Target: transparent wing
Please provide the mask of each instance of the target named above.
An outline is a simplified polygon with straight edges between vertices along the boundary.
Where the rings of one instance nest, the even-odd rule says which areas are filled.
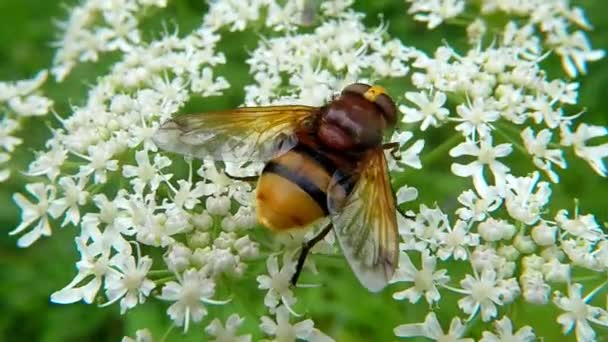
[[[209,159],[231,161],[265,161],[289,150],[296,145],[297,141],[296,131],[312,123],[319,112],[319,107],[314,107],[290,105],[286,106],[246,107],[225,111],[185,115],[178,116],[164,123],[155,134],[153,138],[154,142],[162,149],[202,159]]]
[[[396,217],[395,197],[391,187],[385,158],[381,148],[370,152],[359,166],[349,174],[338,171],[333,177],[328,190],[328,206],[335,232],[347,261],[361,283],[372,292],[377,292],[384,288],[392,277],[398,262],[398,233]]]

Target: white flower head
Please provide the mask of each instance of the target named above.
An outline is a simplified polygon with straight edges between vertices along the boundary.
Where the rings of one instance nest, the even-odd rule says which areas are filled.
[[[528,225],[532,225],[537,222],[544,207],[549,201],[551,194],[551,189],[549,183],[545,182],[538,182],[540,176],[538,172],[534,172],[530,177],[514,177],[510,175],[506,176],[507,184],[507,190],[505,198],[505,202],[507,210],[511,217]]]
[[[288,309],[284,306],[281,306],[276,309],[276,321],[266,316],[261,317],[260,329],[266,334],[274,337],[276,341],[284,342],[293,341],[297,339],[316,342],[329,342],[334,340],[314,327],[314,322],[310,319],[309,319],[293,324],[289,323],[290,314]]]
[[[582,297],[582,292],[583,286],[577,282],[568,286],[568,296],[564,296],[561,292],[556,291],[553,301],[560,309],[566,311],[557,317],[557,322],[561,324],[563,329],[564,334],[570,333],[574,327],[577,341],[594,341],[596,337],[596,333],[590,323],[596,323],[604,326],[608,326],[606,319],[608,314],[603,309],[589,305],[587,302],[592,298],[594,293],[592,292],[586,297]]]
[[[30,202],[26,197],[19,193],[14,195],[13,198],[17,205],[21,208],[22,212],[21,223],[8,234],[12,235],[19,234],[35,223],[34,227],[28,232],[19,238],[17,243],[21,247],[28,247],[42,236],[50,236],[52,232],[49,220],[49,216],[56,219],[66,208],[56,202],[55,197],[56,190],[54,186],[41,183],[31,183],[26,185],[26,190],[37,199],[37,203]]]
[[[280,270],[279,267],[278,260],[276,255],[271,255],[266,262],[268,273],[268,275],[261,275],[256,278],[259,284],[258,288],[262,290],[268,290],[264,299],[264,303],[268,308],[273,309],[282,303],[287,307],[289,307],[294,304],[296,300],[291,289],[291,279],[295,271],[295,264],[288,258],[283,259],[284,263],[282,268]]]
[[[438,341],[474,342],[474,339],[470,338],[464,338],[467,326],[463,324],[459,317],[452,318],[448,332],[444,333],[435,313],[431,311],[426,317],[424,323],[403,324],[394,328],[395,335],[399,337],[424,337]]]
[[[419,108],[414,108],[403,105],[399,106],[399,110],[404,114],[402,121],[405,123],[412,123],[421,121],[420,128],[424,132],[429,126],[438,127],[446,119],[449,114],[449,110],[443,107],[448,97],[442,92],[438,91],[431,94],[432,99],[429,98],[429,94],[424,91],[420,92],[406,92],[405,97]]]
[[[498,161],[497,158],[508,156],[512,151],[512,146],[508,143],[492,146],[492,140],[490,135],[486,139],[482,139],[477,143],[470,140],[466,140],[449,151],[450,156],[455,157],[466,155],[477,157],[477,160],[466,164],[453,163],[451,168],[453,173],[458,176],[465,177],[471,177],[476,190],[480,193],[487,193],[489,186],[484,175],[484,170],[487,165],[494,177],[494,185],[498,188],[499,192],[504,191],[506,183],[506,177],[510,169],[504,164]]]
[[[524,326],[514,333],[513,332],[513,326],[511,320],[507,316],[503,316],[500,320],[496,320],[494,324],[497,334],[492,333],[487,331],[483,332],[482,338],[479,342],[499,342],[503,341],[520,342],[530,342],[534,341],[536,337],[533,330],[530,326]]]
[[[206,328],[205,331],[210,335],[215,337],[214,342],[251,342],[251,335],[244,335],[238,336],[237,331],[244,321],[238,314],[231,314],[226,320],[225,327],[218,318],[214,319]]]
[[[499,280],[495,271],[490,268],[486,268],[481,271],[481,276],[477,278],[467,274],[461,282],[463,289],[462,293],[468,295],[458,301],[458,306],[466,313],[473,317],[480,311],[483,322],[487,322],[497,315],[497,305],[503,305],[503,298],[505,295],[505,290],[499,286]]]
[[[188,331],[190,321],[197,322],[201,321],[207,314],[207,310],[204,303],[219,304],[223,303],[209,299],[215,294],[215,283],[212,279],[208,278],[195,269],[189,269],[178,278],[179,282],[173,281],[166,283],[162,289],[162,292],[158,299],[175,302],[168,308],[167,313],[177,326],[184,326],[184,331]]]
[[[134,256],[125,255],[118,253],[110,260],[110,264],[118,270],[118,272],[110,272],[105,279],[105,287],[108,301],[105,305],[109,305],[120,300],[121,314],[134,307],[138,304],[142,304],[156,286],[154,282],[146,277],[152,265],[152,259],[147,256],[140,257],[136,264]]]
[[[413,286],[405,290],[394,293],[393,298],[397,300],[401,300],[406,298],[412,303],[416,303],[424,294],[426,301],[430,304],[439,301],[441,297],[437,287],[447,283],[450,280],[446,269],[435,270],[437,259],[426,250],[421,254],[422,262],[422,266],[420,270],[416,269],[407,254],[403,252],[400,255],[399,268],[396,270],[391,283],[402,282],[412,282]]]

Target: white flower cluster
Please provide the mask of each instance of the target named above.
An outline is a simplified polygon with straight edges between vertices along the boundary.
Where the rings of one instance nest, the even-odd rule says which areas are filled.
[[[213,0],[199,27],[186,34],[166,33],[146,42],[140,31],[140,19],[146,8],[167,6],[164,0],[88,0],[73,8],[60,40],[52,71],[59,82],[80,62],[97,60],[101,52],[116,51],[121,58],[91,86],[85,103],[57,116],[60,122],[28,168],[27,175],[38,177],[13,198],[22,211],[22,221],[10,234],[19,234],[18,245],[26,248],[43,236],[51,236],[54,225],[77,227],[75,242],[80,255],[74,280],[51,296],[53,303],[118,303],[122,314],[152,298],[170,302],[166,313],[176,326],[186,329],[208,316],[207,307],[240,300],[232,283],[264,290],[265,315],[258,321],[259,331],[239,333],[244,320],[238,313],[210,319],[205,331],[217,341],[249,341],[261,334],[279,341],[332,341],[308,319],[298,319],[296,290],[289,284],[302,243],[315,235],[314,229],[278,237],[275,244],[258,228],[252,201],[255,186],[230,176],[249,176],[259,171],[260,164],[184,160],[158,151],[151,138],[160,124],[176,114],[191,96],[206,97],[222,94],[230,85],[213,71],[216,65],[230,63],[219,50],[223,31],[244,31],[253,23],[267,29],[247,61],[253,82],[245,87],[244,105],[279,103],[322,105],[348,83],[395,79],[401,83],[411,69],[412,85],[399,108],[403,116],[391,139],[400,145],[400,160],[389,158],[399,205],[414,201],[422,190],[404,184],[406,168],[428,168],[422,149],[427,144],[411,130],[419,125],[420,131],[440,130],[453,134],[432,152],[454,158],[451,169],[456,183],[471,180],[472,186],[457,197],[458,206],[451,216],[437,206],[420,205],[399,218],[401,256],[393,287],[410,284],[394,293],[394,299],[416,303],[423,297],[430,307],[424,323],[406,323],[394,329],[396,336],[464,340],[471,324],[483,324],[481,341],[534,341],[535,333],[529,325],[515,330],[506,308],[514,302],[553,305],[562,312],[555,318],[568,334],[573,328],[579,341],[593,341],[596,326],[608,326],[608,312],[590,300],[606,294],[607,281],[592,286],[575,279],[573,274],[605,275],[608,271],[608,238],[593,215],[561,210],[551,214],[552,183],[560,182],[556,168],[567,169],[563,149],[568,147],[602,176],[608,175],[603,159],[608,155],[608,143],[595,143],[608,134],[607,128],[575,121],[583,115],[566,115],[568,106],[577,105],[578,83],[548,78],[539,63],[553,51],[563,58],[565,71],[572,76],[585,71],[585,63],[604,56],[589,46],[583,33],[568,34],[570,22],[589,30],[581,9],[568,7],[567,1],[523,1],[480,1],[479,17],[467,27],[472,48],[463,55],[447,45],[428,55],[388,35],[385,25],[371,30],[363,24],[363,15],[350,9],[351,0],[323,1],[317,20],[310,20],[306,1]],[[18,115],[47,113],[51,101],[34,94],[47,74],[42,73],[30,83],[0,84],[13,95],[1,99]],[[409,1],[415,19],[428,22],[429,29],[462,14],[469,2],[462,0]],[[458,297],[457,306],[469,319],[453,318],[446,334],[435,313],[446,292]],[[0,163],[21,141],[11,136],[17,122],[6,117],[0,124]],[[483,45],[490,24],[483,17],[492,13],[527,18],[489,29],[501,33],[493,43]],[[508,161],[516,151],[531,159],[528,175],[513,174]],[[330,235],[311,252],[331,254],[337,251]],[[248,275],[250,265],[266,264],[267,274]],[[149,331],[139,330],[131,341],[152,341]],[[305,269],[316,271],[313,258],[308,258]],[[319,22],[303,34],[298,29]]]
[[[444,290],[461,295],[458,306],[468,316],[467,323],[479,315],[484,322],[494,321],[499,316],[500,308],[521,299],[532,304],[548,304],[554,290],[553,303],[565,313],[556,318],[566,335],[575,328],[577,340],[590,342],[597,337],[592,325],[608,327],[608,311],[589,302],[600,293],[605,293],[606,282],[593,285],[587,296],[582,297],[583,284],[575,282],[573,275],[590,271],[605,275],[608,265],[603,253],[608,237],[592,215],[581,215],[561,209],[551,217],[549,206],[552,191],[550,183],[542,181],[539,171],[544,172],[551,182],[558,183],[559,177],[553,166],[565,169],[564,147],[573,147],[575,155],[586,161],[601,176],[608,176],[604,160],[608,155],[608,143],[590,144],[591,139],[608,136],[607,128],[584,123],[574,124],[581,115],[567,116],[565,106],[577,104],[578,84],[559,79],[549,80],[539,63],[548,56],[532,24],[539,24],[551,43],[555,33],[567,29],[566,18],[581,25],[586,22],[580,9],[569,10],[563,1],[526,2],[525,6],[509,7],[509,3],[524,4],[519,1],[482,1],[482,15],[498,10],[523,16],[532,15],[531,22],[521,26],[514,21],[492,29],[501,31],[500,37],[486,48],[482,43],[486,29],[468,29],[469,34],[474,33],[473,47],[463,55],[448,46],[439,47],[432,56],[420,53],[413,64],[412,84],[419,90],[404,93],[410,104],[400,105],[403,125],[418,124],[421,131],[454,125],[455,135],[444,142],[452,158],[473,157],[467,163],[453,162],[451,170],[454,175],[471,178],[473,186],[459,196],[455,223],[441,209],[422,206],[399,224],[403,239],[402,250],[420,256],[422,266],[418,269],[404,252],[394,282],[410,282],[412,286],[393,295],[395,299],[416,302],[423,296],[429,304],[440,303]],[[464,336],[466,326],[455,317],[447,334],[443,333],[434,313],[430,313],[425,322],[401,325],[395,329],[395,334],[402,337],[421,336],[439,340],[447,338],[458,339]],[[525,326],[513,334],[511,321],[506,316],[495,322],[499,335],[484,331],[482,341],[504,340],[531,341],[536,339],[531,327]],[[447,20],[462,11],[464,4],[451,1],[414,2],[410,10],[414,12],[429,11]],[[593,51],[587,46],[576,54],[562,55],[566,72],[571,76],[585,71],[585,61],[593,61],[603,56],[603,52]],[[514,154],[513,146],[533,160],[531,173],[523,178],[513,175],[507,158]],[[453,272],[447,272],[458,263],[468,264],[471,274],[459,275],[455,280]],[[428,21],[430,29],[437,24],[437,18],[418,14],[415,19]],[[560,291],[565,283],[569,285],[567,297]],[[559,46],[548,44],[559,54]],[[548,20],[555,20],[550,30]]]
[[[308,105],[322,105],[338,90],[351,83],[358,81],[404,76],[408,71],[407,61],[413,57],[413,49],[406,47],[397,39],[383,39],[385,27],[380,27],[370,32],[361,22],[361,14],[349,10],[342,13],[339,18],[324,21],[313,33],[284,36],[263,40],[247,61],[256,83],[246,87],[246,96],[245,103],[251,105],[271,102],[290,103],[304,103]],[[283,77],[288,78],[288,84],[283,83]]]
[[[468,14],[467,9],[479,16],[468,27],[469,38],[475,42],[479,40],[487,30],[486,18],[498,14],[506,15],[520,19],[524,18],[522,25],[523,31],[527,33],[514,38],[531,43],[536,43],[541,39],[545,47],[554,50],[557,55],[561,57],[563,68],[570,77],[575,77],[579,72],[585,74],[587,62],[600,60],[606,53],[602,50],[593,50],[584,31],[593,29],[586,17],[582,8],[570,6],[570,0],[485,0],[477,1],[455,0],[405,0],[411,4],[408,13],[414,14],[414,19],[419,21],[426,22],[429,29],[435,28],[445,21],[449,21],[461,15]],[[539,30],[543,38],[535,34],[534,30]]]
[[[7,164],[16,148],[23,143],[23,140],[15,135],[19,129],[22,121],[24,117],[39,116],[46,115],[50,110],[53,103],[50,99],[39,94],[39,90],[46,80],[48,71],[44,70],[38,73],[34,78],[15,82],[0,82],[0,110],[4,113],[0,119],[0,183],[4,182],[10,177],[11,171]]]
[[[139,20],[143,11],[150,7],[165,7],[167,0],[113,0],[111,1],[84,1],[79,5],[71,9],[69,19],[58,24],[62,32],[61,39],[55,42],[57,49],[53,63],[52,73],[58,81],[63,81],[78,63],[87,61],[96,62],[102,52],[117,51],[127,52],[142,43],[141,34],[138,28]]]

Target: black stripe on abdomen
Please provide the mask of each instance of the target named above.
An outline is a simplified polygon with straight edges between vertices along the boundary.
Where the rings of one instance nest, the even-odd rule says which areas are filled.
[[[274,173],[290,181],[295,184],[310,196],[318,205],[321,208],[325,215],[328,215],[327,198],[326,193],[305,177],[291,170],[284,165],[271,161],[266,164],[266,165],[262,173]]]
[[[297,153],[308,157],[313,160],[325,170],[331,177],[337,169],[337,168],[334,162],[323,153],[319,150],[311,147],[305,144],[299,143],[290,151],[298,152]]]

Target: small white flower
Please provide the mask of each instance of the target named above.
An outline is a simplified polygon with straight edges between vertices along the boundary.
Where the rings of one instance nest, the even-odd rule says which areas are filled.
[[[591,242],[596,242],[602,238],[605,234],[593,215],[589,214],[585,215],[580,215],[575,211],[575,217],[570,220],[569,215],[567,210],[563,209],[556,214],[555,219],[559,227],[569,234],[585,239]]]
[[[550,225],[546,222],[542,221],[536,226],[532,228],[531,232],[531,236],[535,243],[541,246],[550,246],[555,244],[556,242],[558,228],[554,226]]]
[[[80,167],[80,176],[87,176],[93,173],[94,175],[94,181],[96,184],[101,183],[105,183],[107,171],[114,171],[118,170],[118,161],[110,158],[114,157],[114,147],[112,143],[105,143],[97,145],[91,146],[88,149],[88,156],[82,155],[80,156],[90,162]]]
[[[405,324],[397,326],[394,330],[394,334],[399,337],[425,337],[437,341],[471,342],[475,340],[471,338],[462,338],[466,331],[467,326],[462,324],[460,318],[454,317],[451,322],[448,332],[444,333],[442,328],[434,312],[430,312],[426,317],[424,322],[422,323]]]
[[[19,234],[37,222],[31,230],[19,238],[17,244],[21,247],[28,247],[42,236],[50,236],[52,233],[49,221],[49,216],[53,218],[58,218],[65,209],[62,205],[57,205],[55,198],[56,189],[51,185],[46,185],[42,183],[30,183],[25,186],[27,191],[37,199],[36,205],[29,201],[26,197],[19,193],[15,194],[13,198],[15,202],[22,210],[21,219],[21,223],[13,230],[8,233],[11,235]]]
[[[571,279],[571,265],[562,263],[558,260],[554,258],[546,262],[542,267],[542,271],[544,276],[546,280],[550,282],[554,282],[569,283]]]
[[[441,243],[441,237],[439,233],[447,230],[450,225],[447,214],[443,213],[440,208],[429,208],[425,205],[421,203],[419,213],[417,214],[415,219],[410,226],[410,228],[413,232],[415,237],[420,240],[415,249],[421,251],[425,249],[429,246],[432,250]]]
[[[404,185],[395,193],[397,202],[398,205],[415,200],[418,196],[418,191],[416,188],[407,186],[408,185]]]
[[[552,165],[554,164],[563,169],[566,167],[566,162],[563,156],[563,151],[560,149],[547,149],[552,137],[551,130],[547,129],[540,130],[535,138],[533,129],[527,126],[521,133],[521,137],[528,152],[533,158],[533,162],[539,169],[544,171],[555,184],[560,180],[558,176],[552,169]]]
[[[182,179],[177,181],[178,188],[170,187],[174,191],[173,200],[170,206],[175,206],[175,208],[182,209],[191,210],[200,202],[199,198],[203,196],[204,192],[202,183],[198,181],[195,185],[190,181]]]
[[[60,178],[58,183],[62,188],[64,193],[64,197],[60,198],[55,201],[55,204],[61,212],[65,211],[65,217],[62,223],[62,227],[70,223],[76,226],[80,221],[80,211],[79,207],[84,206],[89,195],[88,191],[84,190],[87,180],[86,176],[78,178],[78,183],[76,183],[72,177],[66,176]]]
[[[489,242],[495,242],[501,240],[510,240],[514,235],[516,231],[516,227],[504,220],[498,220],[493,218],[489,218],[482,222],[477,226],[477,230],[481,238]]]
[[[603,50],[592,50],[590,44],[587,39],[587,37],[583,31],[577,31],[571,34],[570,34],[564,30],[556,30],[549,35],[547,40],[549,44],[556,46],[555,50],[557,54],[561,56],[563,68],[570,77],[576,77],[579,72],[585,75],[587,61],[596,61],[604,57],[605,53]]]
[[[67,150],[62,146],[55,143],[51,143],[48,150],[41,153],[37,153],[36,159],[31,162],[28,167],[27,175],[36,176],[46,175],[53,182],[60,173],[60,169],[67,157]]]
[[[154,340],[152,335],[148,329],[141,329],[136,331],[136,333],[135,338],[131,338],[126,336],[124,337],[123,338],[121,342],[153,342]]]
[[[458,201],[465,206],[456,210],[456,214],[464,221],[482,221],[492,212],[499,208],[502,203],[502,199],[496,190],[496,188],[491,186],[486,193],[483,193],[478,197],[474,190],[466,190],[458,196]]]
[[[278,306],[280,302],[289,307],[297,301],[291,290],[291,283],[290,281],[295,271],[295,264],[284,257],[284,266],[279,270],[278,260],[276,255],[272,255],[267,259],[266,263],[268,271],[268,275],[260,275],[256,278],[259,284],[258,288],[262,290],[268,290],[264,299],[264,303],[268,308],[272,309]]]
[[[162,292],[158,299],[175,302],[168,308],[167,313],[177,326],[184,326],[184,331],[188,330],[190,321],[197,322],[201,321],[207,314],[205,303],[217,304],[221,303],[210,299],[214,295],[215,289],[215,284],[213,280],[203,275],[195,269],[190,269],[185,272],[178,278],[178,282],[172,281],[166,283],[162,289]]]
[[[82,300],[88,304],[92,303],[101,287],[103,278],[111,271],[109,258],[110,250],[102,239],[95,239],[87,245],[87,238],[77,237],[76,244],[81,256],[81,260],[75,264],[79,272],[70,283],[60,290],[53,293],[50,298],[52,302],[62,304],[74,303]]]
[[[577,341],[595,341],[596,337],[596,333],[589,323],[596,323],[604,326],[608,326],[607,322],[602,322],[599,318],[607,316],[606,311],[598,307],[592,306],[586,303],[593,297],[594,292],[592,292],[586,297],[582,298],[582,292],[583,286],[577,282],[568,286],[568,297],[564,296],[561,292],[556,291],[553,301],[559,308],[566,311],[557,317],[557,322],[561,324],[563,329],[563,334],[569,334],[574,327]]]
[[[465,155],[477,157],[477,160],[465,165],[457,163],[452,163],[451,170],[455,175],[463,177],[472,177],[475,188],[479,193],[488,193],[489,187],[483,173],[486,166],[490,169],[494,177],[495,186],[497,187],[499,192],[504,190],[507,175],[510,170],[506,165],[498,161],[497,158],[508,156],[512,151],[512,144],[501,144],[497,146],[492,146],[492,140],[490,135],[486,139],[482,139],[477,143],[468,139],[464,142],[451,149],[449,153],[451,157],[459,157]]]
[[[405,97],[419,107],[418,109],[403,105],[399,106],[399,110],[404,114],[402,121],[405,123],[412,123],[421,121],[420,128],[423,132],[430,126],[437,127],[446,119],[449,114],[449,110],[443,107],[448,97],[443,92],[437,91],[432,94],[433,98],[429,100],[429,94],[424,91],[421,92],[406,92]]]
[[[210,335],[216,337],[212,342],[251,342],[251,335],[245,335],[237,336],[237,331],[239,327],[245,321],[237,314],[231,314],[226,320],[225,326],[223,326],[220,320],[216,318],[206,327],[205,331]]]
[[[301,339],[306,341],[321,342],[329,342],[334,340],[319,330],[314,328],[314,322],[309,319],[296,323],[292,325],[289,321],[289,311],[285,306],[281,306],[276,309],[276,321],[266,316],[261,317],[262,322],[260,325],[261,330],[267,335],[274,336],[274,340],[278,342],[292,342]]]
[[[450,280],[446,269],[435,270],[437,261],[435,257],[430,255],[429,251],[425,250],[421,255],[422,261],[422,266],[420,270],[416,269],[407,254],[403,252],[400,254],[399,267],[395,272],[391,283],[402,282],[412,282],[413,286],[405,290],[394,293],[393,298],[397,300],[402,300],[406,298],[412,303],[416,303],[424,294],[427,303],[431,304],[438,301],[441,297],[437,287],[447,283]]]
[[[445,231],[439,231],[436,233],[439,241],[439,247],[436,253],[441,260],[446,260],[451,257],[457,260],[466,260],[468,257],[468,247],[477,246],[479,243],[479,235],[475,233],[471,233],[469,230],[469,225],[464,221],[458,220],[454,225],[454,227],[447,227]]]
[[[400,147],[400,159],[397,161],[392,158],[389,158],[389,168],[392,170],[403,171],[402,164],[419,170],[422,166],[420,158],[420,153],[424,146],[424,140],[420,139],[415,142],[405,150],[402,150],[405,145],[413,136],[413,132],[405,131],[399,132],[396,130],[390,140],[398,143]]]
[[[155,191],[163,180],[168,180],[173,176],[170,174],[163,174],[162,169],[171,165],[171,160],[168,158],[159,154],[154,155],[154,164],[150,163],[148,152],[144,150],[140,150],[135,153],[135,158],[138,166],[127,165],[123,166],[123,176],[127,178],[132,178],[131,183],[137,193],[142,192],[145,186],[149,185],[151,191]]]
[[[408,11],[409,14],[414,14],[414,19],[418,21],[427,22],[427,29],[434,29],[444,21],[457,16],[463,12],[465,7],[465,1],[461,0],[425,1],[427,0],[408,0],[406,1],[412,3]]]
[[[591,146],[587,146],[587,141],[596,138],[608,135],[608,129],[605,127],[582,123],[577,126],[576,132],[572,133],[569,126],[563,123],[560,127],[561,131],[561,146],[573,146],[575,154],[589,163],[593,170],[604,177],[608,175],[603,159],[608,157],[608,143]]]
[[[24,141],[11,135],[19,128],[18,122],[7,117],[4,117],[0,122],[0,148],[6,150],[4,151],[13,152],[15,148]]]
[[[110,305],[120,299],[121,315],[138,304],[144,303],[146,298],[155,287],[155,283],[146,277],[152,265],[152,259],[147,256],[140,257],[136,264],[134,256],[129,255],[125,255],[118,253],[110,261],[111,266],[115,267],[120,272],[110,272],[107,276],[105,282],[105,288],[108,301],[105,305]]]
[[[457,106],[456,110],[460,118],[454,118],[453,120],[461,122],[455,129],[461,132],[465,136],[470,137],[475,141],[477,132],[482,139],[489,135],[492,128],[491,123],[499,119],[501,113],[494,108],[491,103],[486,103],[483,98],[476,98],[473,102],[467,101],[467,104],[461,104]]]
[[[458,301],[458,306],[466,313],[473,317],[480,311],[482,319],[485,323],[497,315],[496,305],[503,305],[504,289],[498,286],[498,281],[496,272],[490,268],[486,268],[481,272],[481,276],[477,278],[467,274],[461,282],[463,288],[462,293],[468,295]]]
[[[533,330],[530,326],[525,326],[519,329],[517,332],[513,333],[513,328],[511,320],[507,316],[503,316],[500,320],[496,320],[494,323],[496,330],[497,334],[492,333],[490,332],[484,331],[480,342],[530,342],[534,341],[536,337]]]
[[[554,101],[552,101],[546,96],[529,97],[526,104],[530,111],[528,115],[532,118],[536,124],[545,123],[545,125],[551,129],[555,129],[559,124],[562,120],[563,114],[563,110],[560,108],[554,108]]]
[[[548,303],[551,287],[544,281],[542,273],[538,271],[532,270],[525,270],[519,278],[521,286],[524,299],[528,302],[535,304],[543,305]]]

